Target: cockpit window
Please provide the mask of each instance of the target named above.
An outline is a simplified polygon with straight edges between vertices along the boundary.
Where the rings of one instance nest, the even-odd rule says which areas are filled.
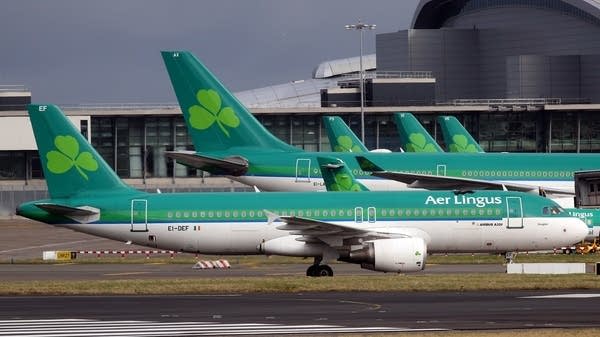
[[[548,215],[556,215],[560,214],[564,212],[564,209],[559,206],[553,206],[551,207],[543,207],[543,214]]]

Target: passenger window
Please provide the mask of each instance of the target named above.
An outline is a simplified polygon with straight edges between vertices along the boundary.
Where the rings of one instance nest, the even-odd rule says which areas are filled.
[[[355,210],[355,222],[360,223],[364,222],[363,221],[363,208],[361,207],[356,207]]]

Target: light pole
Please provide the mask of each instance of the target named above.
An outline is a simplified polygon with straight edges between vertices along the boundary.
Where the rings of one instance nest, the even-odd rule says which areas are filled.
[[[345,25],[345,29],[350,30],[360,30],[360,55],[359,59],[360,67],[359,75],[360,97],[360,103],[361,125],[361,140],[364,146],[365,142],[365,130],[364,107],[364,85],[363,58],[363,30],[366,29],[372,30],[376,28],[376,24],[368,24],[362,23],[359,18],[358,24]]]

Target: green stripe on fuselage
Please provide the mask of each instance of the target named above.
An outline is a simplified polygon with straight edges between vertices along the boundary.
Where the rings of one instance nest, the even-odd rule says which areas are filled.
[[[297,216],[326,221],[356,221],[357,213],[362,215],[362,222],[395,220],[410,221],[458,219],[500,219],[507,216],[506,197],[520,197],[523,202],[523,216],[528,217],[545,217],[552,216],[543,212],[543,207],[553,207],[554,203],[541,197],[515,192],[491,191],[480,191],[463,194],[457,194],[447,191],[408,191],[403,192],[381,192],[359,193],[345,192],[331,193],[229,193],[141,194],[133,198],[139,202],[143,200],[147,203],[148,223],[201,222],[265,222],[267,218],[266,210],[279,215]],[[99,222],[112,223],[127,223],[131,221],[132,198],[93,198],[89,197],[84,199],[52,200],[52,202],[73,206],[91,206],[99,209],[101,216]],[[20,213],[38,220],[51,223],[72,222],[49,214],[33,205],[42,201],[37,201],[20,206]]]
[[[361,155],[388,171],[438,175],[487,180],[520,181],[573,181],[573,173],[577,171],[595,170],[600,166],[600,156],[596,154],[574,154],[566,153],[554,154],[530,153],[437,153],[433,154],[425,153],[362,153]],[[311,177],[321,177],[321,173],[318,167],[317,157],[322,155],[342,159],[355,176],[359,179],[369,178],[370,174],[361,170],[356,159],[356,154],[337,152],[300,152],[288,153],[276,152],[272,153],[245,151],[238,149],[236,154],[248,159],[250,164],[247,175],[258,176],[293,177],[297,176],[297,171],[304,172],[309,168]],[[233,153],[209,153],[209,155],[225,157]]]

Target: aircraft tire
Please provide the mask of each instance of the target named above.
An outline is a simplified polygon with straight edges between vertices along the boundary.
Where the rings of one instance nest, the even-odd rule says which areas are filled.
[[[306,272],[306,276],[313,277],[317,277],[318,275],[318,273],[319,265],[312,265],[308,267]]]
[[[327,265],[319,265],[317,269],[317,273],[319,274],[315,275],[320,277],[322,276],[331,277],[333,276],[333,272],[332,268]]]

